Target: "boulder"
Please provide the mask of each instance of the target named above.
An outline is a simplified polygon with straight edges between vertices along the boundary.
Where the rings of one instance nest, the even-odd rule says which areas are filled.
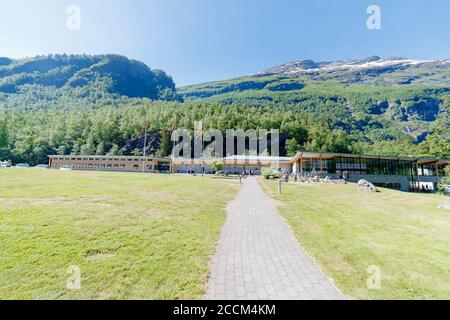
[[[361,192],[376,192],[378,191],[376,187],[371,183],[366,180],[362,180],[364,179],[358,181],[358,191]]]

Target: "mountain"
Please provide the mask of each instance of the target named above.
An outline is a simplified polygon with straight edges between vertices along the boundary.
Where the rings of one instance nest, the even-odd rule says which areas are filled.
[[[132,98],[169,99],[175,98],[175,85],[171,77],[161,70],[152,70],[141,62],[117,55],[46,55],[23,59],[0,58],[0,101],[5,101],[16,95],[39,92],[43,90],[52,90],[55,95],[64,91],[73,92],[82,92],[90,88],[96,87],[104,93],[120,95]]]
[[[395,57],[383,59],[377,56],[373,56],[365,59],[330,62],[314,62],[310,60],[302,61],[296,61],[271,68],[258,73],[257,75],[305,76],[308,78],[316,80],[338,80],[343,83],[352,84],[359,84],[363,83],[377,85],[402,85],[409,84],[433,86],[446,87],[450,86],[450,60],[444,60],[426,61]]]
[[[393,129],[412,137],[415,144],[423,141],[437,123],[445,123],[448,118],[448,111],[450,88],[450,60],[421,61],[403,58],[382,58],[375,56],[363,59],[329,62],[315,62],[311,60],[296,61],[274,67],[249,75],[234,79],[178,88],[178,93],[188,100],[200,100],[229,105],[236,104],[259,108],[276,108],[296,110],[300,113],[307,113],[317,118],[324,118],[332,127],[341,128],[347,131],[357,128],[372,140],[387,140],[385,133]],[[374,128],[370,128],[367,123],[376,124]],[[375,128],[379,133],[374,135]]]
[[[320,84],[324,81],[346,85],[360,85],[364,84],[378,87],[411,85],[430,88],[450,88],[450,59],[429,61],[407,59],[395,57],[383,59],[377,56],[373,56],[364,59],[327,62],[315,62],[311,60],[296,61],[277,66],[243,77],[226,81],[221,81],[184,87],[178,91],[186,97],[203,98],[234,91],[255,90],[267,89],[273,91],[289,91],[301,89],[307,81],[313,86]],[[276,86],[283,83],[298,84],[291,86]]]
[[[202,120],[205,129],[212,128],[225,132],[231,128],[254,129],[280,129],[280,155],[293,155],[300,149],[319,151],[363,153],[369,154],[450,157],[450,124],[448,116],[450,106],[449,73],[448,61],[415,61],[410,59],[370,57],[366,59],[335,62],[315,62],[310,60],[293,62],[239,78],[184,87],[176,89],[172,78],[159,70],[152,70],[143,63],[116,55],[89,56],[85,55],[53,55],[22,59],[0,58],[0,159],[10,159],[17,163],[46,163],[48,154],[99,155],[141,155],[144,147],[144,123],[148,124],[147,154],[166,156],[171,152],[171,132],[173,128],[185,128],[193,132],[194,121]]]

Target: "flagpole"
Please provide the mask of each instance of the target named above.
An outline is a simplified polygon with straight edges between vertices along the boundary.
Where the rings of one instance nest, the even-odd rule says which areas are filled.
[[[144,140],[143,157],[143,166],[142,170],[144,174],[145,172],[145,162],[146,152],[147,136],[147,123],[145,123],[144,132]]]

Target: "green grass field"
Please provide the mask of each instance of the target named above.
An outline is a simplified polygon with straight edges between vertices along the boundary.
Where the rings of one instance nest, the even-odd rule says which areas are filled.
[[[22,169],[0,169],[0,299],[201,299],[206,287],[208,265],[226,215],[226,203],[234,198],[239,188],[238,184],[208,177],[173,176],[167,175],[146,175],[130,173],[64,172],[52,170]],[[66,285],[70,275],[66,269],[73,265],[79,267],[81,272],[81,290],[69,290]]]
[[[299,185],[295,184],[283,185],[283,192],[281,196],[276,194],[277,190],[276,182],[260,181],[264,188],[276,201],[281,214],[290,225],[300,243],[319,263],[324,271],[347,296],[357,299],[450,299],[450,214],[448,210],[438,209],[438,204],[450,203],[450,198],[438,195],[405,193],[381,188],[381,193],[359,193],[355,184],[341,185]],[[371,265],[379,266],[381,273],[381,289],[367,289],[368,269]]]

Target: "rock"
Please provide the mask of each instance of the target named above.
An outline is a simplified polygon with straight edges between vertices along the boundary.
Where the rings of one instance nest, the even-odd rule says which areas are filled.
[[[376,192],[378,191],[376,187],[371,183],[366,180],[362,180],[364,179],[358,181],[358,191],[361,192]]]
[[[441,111],[441,102],[439,99],[429,98],[424,98],[420,99],[416,98],[417,99],[403,101],[399,107],[395,109],[395,117],[401,121],[408,121],[417,120],[431,122],[436,120],[439,115]]]
[[[389,102],[386,100],[384,101],[377,102],[375,105],[369,107],[369,112],[372,114],[380,115],[386,112],[386,111],[390,106]]]
[[[450,204],[442,204],[444,205],[439,205],[438,208],[443,209],[450,210]]]

